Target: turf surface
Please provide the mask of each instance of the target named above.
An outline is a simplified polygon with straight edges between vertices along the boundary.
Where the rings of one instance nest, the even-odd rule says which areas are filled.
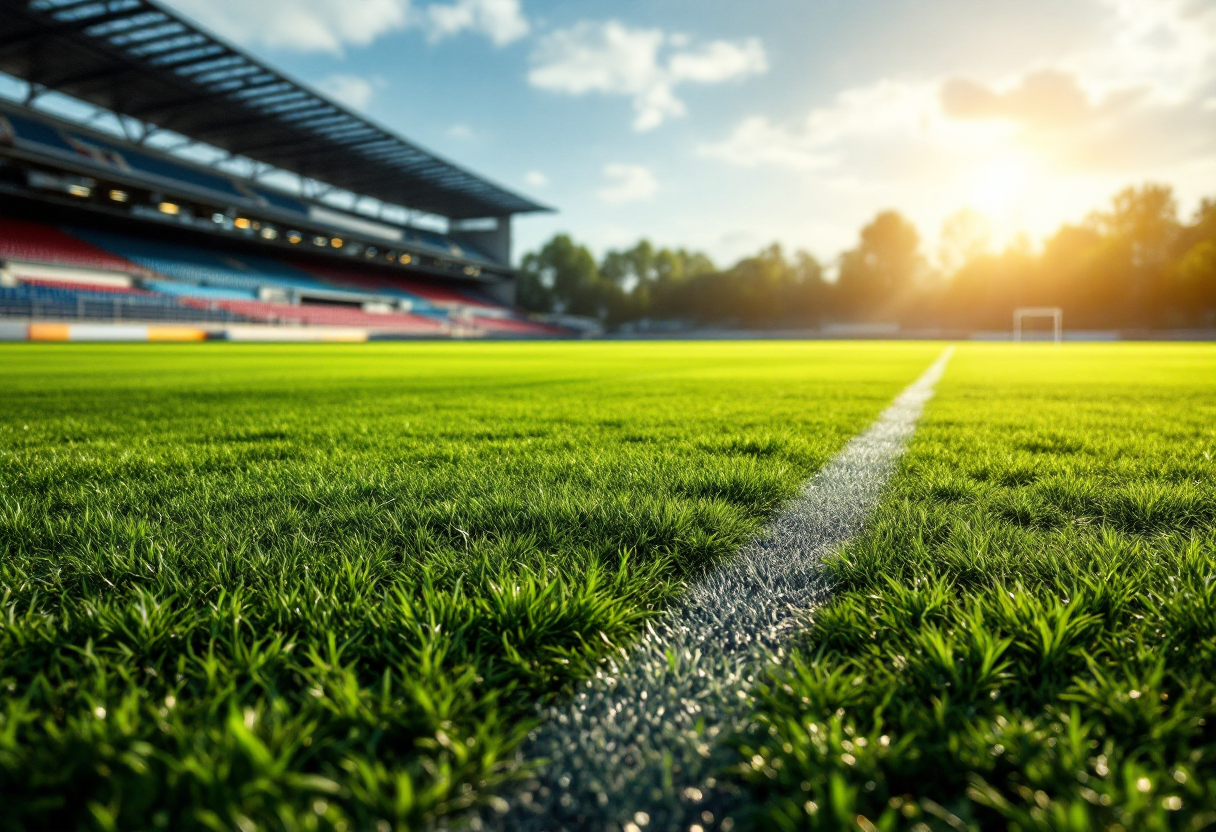
[[[740,816],[765,829],[958,830],[1197,830],[1216,826],[1216,388],[1216,350],[1209,346],[960,347],[868,532],[830,566],[834,600],[817,612],[794,660],[772,676],[747,733],[737,738],[741,758],[734,776],[748,793]]]
[[[734,552],[805,478],[866,424],[941,351],[938,345],[749,344],[237,346],[6,345],[0,348],[0,829],[414,829],[489,801],[516,772],[512,757],[539,699],[559,695],[678,594],[685,581]]]

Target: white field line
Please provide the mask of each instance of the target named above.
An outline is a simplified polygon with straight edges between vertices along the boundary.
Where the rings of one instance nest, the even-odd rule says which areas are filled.
[[[503,817],[482,818],[488,825],[509,830],[622,830],[627,831],[720,829],[732,802],[730,793],[713,779],[732,754],[717,741],[743,728],[752,704],[751,689],[768,664],[781,661],[784,641],[829,594],[821,571],[821,560],[854,536],[874,509],[953,351],[950,347],[913,384],[903,391],[866,431],[854,438],[805,484],[799,496],[729,563],[693,586],[681,604],[618,660],[610,662],[569,701],[544,710],[545,724],[534,733],[525,754],[528,758],[549,760],[538,778],[526,784]]]

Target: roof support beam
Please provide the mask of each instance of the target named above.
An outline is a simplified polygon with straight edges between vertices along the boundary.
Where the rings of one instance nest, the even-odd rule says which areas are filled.
[[[134,142],[148,145],[148,137],[174,133],[191,142],[240,155],[251,165],[268,165],[324,182],[324,186],[389,203],[407,200],[412,208],[455,216],[488,216],[542,209],[535,204],[450,163],[386,131],[380,125],[296,83],[247,54],[195,27],[156,0],[59,0],[0,0],[0,69],[31,83],[27,97],[30,104],[46,91],[59,90],[94,106],[114,110],[143,124],[119,120]]]

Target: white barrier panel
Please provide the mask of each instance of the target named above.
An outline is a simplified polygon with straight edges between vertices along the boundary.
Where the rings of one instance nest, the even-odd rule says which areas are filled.
[[[93,269],[57,266],[9,261],[7,269],[11,276],[18,280],[25,279],[67,284],[82,283],[118,288],[130,288],[133,283],[131,276],[126,273]]]
[[[28,339],[29,335],[29,326],[24,323],[20,323],[4,321],[0,321],[0,341],[24,341]]]
[[[74,324],[68,326],[68,341],[107,341],[111,342],[140,341],[148,341],[148,327],[137,325],[109,325],[105,324],[87,325],[80,325]]]
[[[369,338],[366,330],[358,329],[317,327],[298,327],[246,326],[244,327],[228,327],[223,332],[223,337],[230,341],[251,342],[364,342]]]

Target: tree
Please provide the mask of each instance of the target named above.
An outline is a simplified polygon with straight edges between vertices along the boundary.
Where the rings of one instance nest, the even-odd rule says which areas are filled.
[[[944,220],[939,238],[938,261],[943,273],[948,276],[954,274],[968,262],[990,253],[992,232],[990,224],[982,214],[970,208],[964,208],[950,215]]]
[[[1216,240],[1204,240],[1192,247],[1176,266],[1174,277],[1177,294],[1189,323],[1211,326],[1216,325]]]
[[[520,304],[531,311],[564,313],[605,317],[604,305],[606,293],[594,258],[586,247],[575,243],[568,234],[558,234],[538,252],[526,254],[522,261],[519,291]]]
[[[1107,308],[1109,320],[1117,325],[1157,325],[1162,323],[1162,314],[1169,303],[1164,279],[1170,262],[1174,257],[1180,230],[1177,214],[1177,204],[1169,186],[1149,184],[1138,188],[1127,188],[1115,195],[1110,211],[1092,214],[1088,224],[1103,237],[1103,243],[1093,262],[1093,268],[1087,279],[1091,285],[1085,293],[1091,304],[1098,300]]]
[[[1128,246],[1133,266],[1140,268],[1158,268],[1169,256],[1181,228],[1177,217],[1178,207],[1171,188],[1165,185],[1147,184],[1139,188],[1129,187],[1115,195],[1111,211],[1094,213],[1089,221],[1103,236],[1120,241]]]
[[[841,256],[839,291],[845,311],[855,316],[873,317],[891,313],[905,297],[923,266],[918,232],[912,224],[895,211],[883,211],[861,231],[859,246]]]

